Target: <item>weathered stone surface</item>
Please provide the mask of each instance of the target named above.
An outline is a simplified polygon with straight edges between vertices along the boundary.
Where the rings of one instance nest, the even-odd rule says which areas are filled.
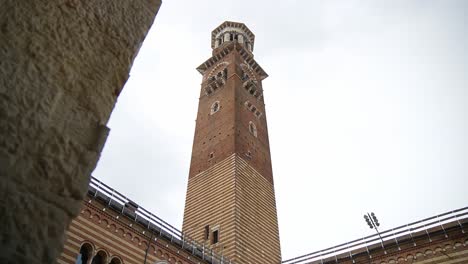
[[[77,215],[92,171],[95,167],[108,133],[107,123],[118,96],[126,80],[133,60],[160,6],[160,0],[146,0],[128,1],[124,0],[102,1],[56,0],[28,1],[0,0],[0,202],[0,263],[52,263],[61,249],[64,231],[73,216]]]

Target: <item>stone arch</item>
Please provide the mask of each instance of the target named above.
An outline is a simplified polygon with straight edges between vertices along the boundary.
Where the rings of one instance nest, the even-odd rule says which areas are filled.
[[[396,262],[396,260],[395,259],[391,259],[387,262],[390,264],[395,264]]]
[[[94,245],[90,242],[86,241],[81,244],[75,263],[81,264],[85,264],[90,260],[93,255],[94,249]]]
[[[138,246],[140,245],[140,238],[138,236],[134,236],[132,240],[135,245]]]
[[[116,225],[115,224],[111,224],[107,227],[111,230],[109,231],[112,231],[116,230]]]
[[[101,216],[97,214],[93,214],[91,218],[92,218],[92,222],[93,222],[99,225],[101,221]]]
[[[243,70],[254,83],[258,83],[258,81],[255,74],[254,70],[251,67],[247,62],[245,62],[240,64],[241,69]]]
[[[83,216],[89,218],[91,214],[91,211],[87,209],[82,211]]]
[[[430,255],[434,253],[433,252],[431,249],[427,249],[424,254],[426,255]]]
[[[123,263],[123,259],[122,261],[121,257],[117,256],[112,256],[109,264],[121,264]]]
[[[105,264],[107,263],[107,259],[109,255],[107,251],[103,249],[98,249],[91,262],[91,264]]]
[[[464,245],[460,242],[458,241],[454,243],[454,248],[455,248],[463,246]]]
[[[101,225],[104,225],[102,226],[107,227],[109,225],[109,221],[106,219],[104,217],[101,221]]]
[[[133,236],[130,232],[126,232],[124,237],[128,240],[133,240]]]
[[[144,240],[140,242],[140,245],[144,248],[146,249],[148,246],[148,242]]]
[[[161,250],[157,250],[156,256],[157,255],[158,257],[162,257],[163,253]]]
[[[214,75],[214,74],[223,69],[228,67],[227,66],[231,63],[224,61],[219,63],[214,67],[212,69],[209,73],[210,74],[205,75],[205,76],[204,80],[208,79]]]
[[[396,260],[400,263],[401,262],[405,262],[405,259],[402,257],[400,257]]]
[[[408,254],[406,257],[407,260],[413,260],[414,258],[415,257],[411,254]]]
[[[117,230],[116,228],[116,233],[118,233],[118,235],[123,236],[124,236],[124,232],[125,232],[123,228],[118,228]]]

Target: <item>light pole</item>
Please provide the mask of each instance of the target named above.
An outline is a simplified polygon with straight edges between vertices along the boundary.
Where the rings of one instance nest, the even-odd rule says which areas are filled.
[[[379,232],[377,227],[380,226],[380,225],[376,216],[372,211],[370,214],[368,213],[364,215],[364,219],[371,229],[375,229],[380,239],[381,244],[385,254],[387,254],[387,253],[384,247],[383,240]]]

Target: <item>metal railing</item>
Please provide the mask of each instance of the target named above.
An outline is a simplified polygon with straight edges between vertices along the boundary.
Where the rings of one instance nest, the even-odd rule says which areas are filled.
[[[450,227],[457,226],[461,228],[462,233],[466,233],[463,227],[462,221],[468,218],[468,207],[458,209],[415,222],[388,230],[380,232],[383,241],[383,245],[393,244],[400,250],[399,242],[410,240],[416,245],[414,237],[422,235],[426,235],[431,242],[430,234],[439,231],[443,232],[446,238],[448,236],[446,230],[450,224]],[[282,264],[295,264],[318,263],[323,263],[324,259],[329,259],[337,261],[341,258],[349,258],[353,259],[353,255],[360,253],[366,253],[370,255],[369,249],[373,250],[377,248],[381,248],[379,235],[377,234],[366,237],[321,250],[283,261]]]
[[[109,208],[117,212],[147,229],[149,233],[145,233],[145,235],[150,235],[151,243],[156,244],[157,239],[162,238],[169,242],[174,246],[179,247],[192,255],[209,263],[216,264],[234,264],[227,257],[217,254],[211,249],[189,237],[176,228],[155,215],[149,211],[139,206],[131,200],[117,191],[96,178],[92,177],[88,189],[88,194],[95,199],[105,204]]]

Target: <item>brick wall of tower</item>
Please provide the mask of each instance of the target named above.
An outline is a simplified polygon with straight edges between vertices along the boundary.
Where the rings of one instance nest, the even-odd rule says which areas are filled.
[[[203,243],[207,246],[222,254],[232,258],[236,255],[236,230],[237,226],[236,217],[236,200],[235,155],[232,155],[212,166],[208,169],[197,175],[189,178],[188,188],[185,205],[183,226],[182,230],[193,239]],[[215,228],[219,228],[219,243],[212,245],[212,232]],[[209,237],[205,240],[205,226],[209,226]]]
[[[235,99],[234,101],[235,88],[238,84],[234,69],[234,63],[230,63],[227,67],[227,77],[226,84],[212,95],[208,96],[203,92],[203,88],[208,82],[207,77],[202,83],[202,91],[200,95],[192,153],[189,177],[196,175],[231,155],[235,150],[234,146],[235,134]],[[217,101],[220,103],[220,110],[212,115],[210,114],[212,104]],[[231,61],[233,57],[228,55],[225,61]],[[216,70],[215,65],[209,70]],[[209,156],[213,151],[213,159]],[[217,69],[222,70],[223,68]]]
[[[269,181],[245,160],[242,157],[236,156],[236,183],[237,187],[236,191],[237,203],[236,223],[238,227],[237,232],[238,256],[233,260],[238,260],[238,263],[280,263],[281,260],[279,235],[274,191],[273,184]]]
[[[235,263],[280,263],[281,259],[274,190],[273,185],[247,162],[236,154],[232,154],[231,156],[213,166],[199,174],[189,179],[184,216],[183,231],[197,241],[204,241],[207,246],[228,257]],[[219,230],[219,243],[212,245],[212,228]],[[205,228],[208,224],[210,228],[210,237],[205,241]]]
[[[236,152],[242,157],[264,177],[273,184],[272,169],[270,151],[265,106],[263,98],[258,99],[252,95],[246,90],[242,88],[238,88],[236,91],[236,103],[237,107],[236,116]],[[245,102],[248,101],[254,105],[263,114],[259,117],[256,117],[254,113],[245,107]],[[257,136],[255,137],[249,130],[249,122],[253,122],[255,124],[257,131]],[[257,85],[262,92],[262,85],[260,80]],[[246,155],[250,151],[251,155]]]

